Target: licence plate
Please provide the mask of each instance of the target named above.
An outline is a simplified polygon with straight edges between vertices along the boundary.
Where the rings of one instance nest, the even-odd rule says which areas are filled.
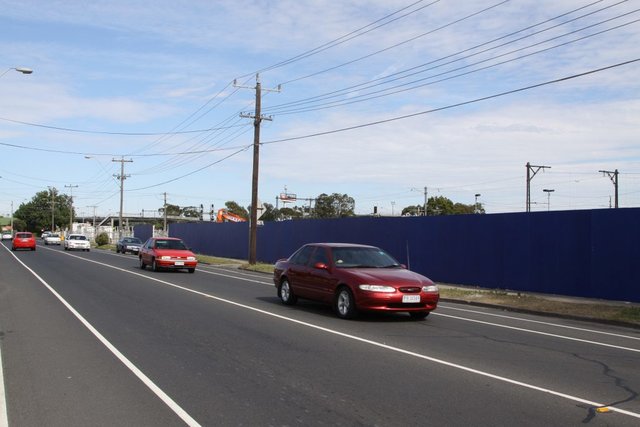
[[[184,264],[184,262],[182,261],[176,261],[174,264],[177,266],[183,266]]]
[[[402,300],[403,303],[420,303],[420,295],[403,295]]]

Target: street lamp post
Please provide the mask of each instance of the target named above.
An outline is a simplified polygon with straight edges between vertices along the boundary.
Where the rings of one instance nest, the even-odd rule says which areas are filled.
[[[12,70],[14,70],[23,74],[32,74],[33,72],[33,70],[28,68],[22,67],[11,67],[7,69],[1,74],[0,73],[0,77],[4,76],[7,73]]]
[[[554,189],[543,189],[543,192],[546,192],[548,197],[548,211],[550,211],[550,197],[551,193],[555,191]]]
[[[479,210],[478,205],[478,199],[481,195],[480,193],[476,193],[475,196],[474,213],[476,213],[477,214]]]

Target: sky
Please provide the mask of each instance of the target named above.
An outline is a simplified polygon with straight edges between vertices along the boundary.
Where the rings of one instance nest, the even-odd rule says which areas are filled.
[[[481,203],[487,213],[525,212],[527,164],[544,167],[531,180],[531,211],[610,208],[615,188],[607,171],[618,170],[619,207],[640,207],[640,0],[621,1],[535,0],[340,0],[181,0],[74,1],[0,0],[0,127],[0,215],[6,215],[50,187],[72,196],[77,216],[118,214],[120,207],[120,174],[124,166],[124,214],[129,215],[157,212],[166,202],[183,207],[203,205],[205,211],[222,208],[227,200],[250,206],[252,176],[256,83],[261,85],[259,200],[281,207],[280,193],[296,194],[300,206],[321,194],[344,193],[354,198],[356,214],[399,215],[404,207],[423,204],[425,196],[442,196],[463,204]],[[28,75],[16,71],[20,66],[34,70]]]

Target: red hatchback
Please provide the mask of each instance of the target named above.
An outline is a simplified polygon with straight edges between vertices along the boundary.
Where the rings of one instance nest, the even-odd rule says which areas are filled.
[[[386,252],[377,247],[353,244],[331,243],[316,243],[303,246],[287,259],[280,260],[275,264],[273,280],[279,297],[284,304],[291,305],[301,298],[332,304],[337,315],[342,318],[354,318],[359,311],[408,312],[412,318],[423,319],[436,308],[439,298],[439,289],[430,279],[407,269]]]
[[[182,240],[177,238],[161,237],[152,237],[147,240],[141,248],[139,252],[139,264],[141,269],[145,269],[146,265],[150,265],[155,272],[161,269],[186,269],[190,273],[194,273],[197,265],[197,259],[194,253],[190,251]]]
[[[31,232],[19,232],[15,234],[15,235],[12,241],[12,250],[14,251],[18,249],[29,249],[35,252],[36,248],[36,242],[34,237]]]

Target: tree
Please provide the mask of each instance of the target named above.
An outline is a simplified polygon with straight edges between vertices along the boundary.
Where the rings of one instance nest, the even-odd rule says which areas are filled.
[[[182,208],[179,207],[181,206],[170,204],[166,204],[166,210],[167,216],[181,216],[183,212]],[[158,209],[159,213],[164,216],[165,211],[165,207],[162,207]]]
[[[200,218],[202,217],[200,208],[194,206],[190,206],[188,207],[184,207],[182,210],[182,216],[190,218]]]
[[[346,194],[333,193],[331,196],[323,193],[316,198],[314,213],[314,217],[319,218],[340,218],[354,216],[355,203],[354,199]]]
[[[472,204],[469,205],[460,203],[455,203],[443,196],[439,196],[435,197],[429,197],[427,204],[427,214],[431,216],[452,215],[484,213],[484,209],[480,203],[478,205]]]
[[[64,228],[69,225],[71,200],[70,196],[58,193],[57,189],[53,188],[50,191],[46,190],[36,193],[30,201],[26,203],[22,203],[14,213],[14,217],[18,218],[24,221],[26,230],[34,232],[37,232],[43,229],[53,229],[52,222],[52,210],[53,212],[53,220],[56,228]]]
[[[423,214],[424,206],[420,205],[417,205],[413,206],[408,206],[402,209],[402,216],[418,216]]]
[[[247,209],[241,206],[237,203],[234,201],[228,201],[225,203],[226,209],[227,207],[228,212],[239,216],[243,218],[248,220],[249,218],[249,213]]]

